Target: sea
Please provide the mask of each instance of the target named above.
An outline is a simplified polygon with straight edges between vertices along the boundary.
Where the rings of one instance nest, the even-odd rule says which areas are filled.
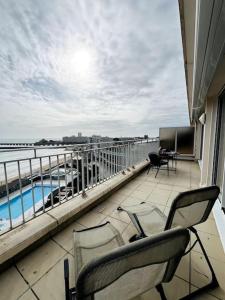
[[[23,149],[13,149],[13,146],[12,149],[0,149],[0,184],[5,181],[5,175],[4,166],[3,162],[6,162],[7,177],[8,179],[13,178],[18,176],[18,166],[17,162],[10,162],[10,161],[27,159],[34,158],[34,150],[30,149],[29,150]],[[58,155],[62,154],[61,157],[65,154],[71,153],[71,151],[67,151],[63,148],[54,149],[50,146],[48,146],[44,149],[36,149],[36,156],[39,157],[51,155]],[[37,141],[37,139],[0,139],[1,147],[5,143],[33,143]],[[29,160],[20,162],[20,168],[21,174],[27,173],[30,171]],[[39,169],[40,164],[39,160],[32,159],[32,165],[35,170]],[[43,165],[46,165],[48,158],[43,158]],[[52,156],[53,165],[57,158]]]

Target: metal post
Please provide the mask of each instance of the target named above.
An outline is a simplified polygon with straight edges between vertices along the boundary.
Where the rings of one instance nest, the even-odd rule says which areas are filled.
[[[88,152],[86,152],[86,157],[87,155],[86,160],[86,171],[87,181],[86,179],[87,183],[87,189],[89,189],[89,171],[88,156]]]
[[[59,189],[58,187],[59,194],[58,192],[59,200],[59,204],[61,204],[61,188],[60,179],[59,164],[59,155],[57,155],[57,166],[58,180],[58,185]]]
[[[51,205],[53,209],[53,201],[52,186],[52,175],[51,162],[51,158],[49,155],[49,167],[50,177],[50,181],[51,195],[50,194],[51,200]]]
[[[93,178],[93,150],[91,150],[91,185],[93,188],[93,181],[94,183]]]
[[[24,209],[23,197],[22,190],[21,174],[20,169],[20,162],[18,159],[17,163],[18,167],[19,183],[20,190],[21,204],[22,213],[23,223],[25,222]]]
[[[34,192],[33,181],[32,166],[31,159],[29,159],[30,171],[31,184],[32,192],[32,196],[33,208],[34,218],[36,216],[35,213],[35,201]]]
[[[42,196],[43,208],[43,212],[45,212],[45,208],[44,193],[43,180],[43,176],[42,163],[42,159],[40,156],[40,166],[41,180],[42,192]]]
[[[73,157],[71,152],[71,179],[72,193],[72,197],[74,197],[74,185],[73,170]]]
[[[67,168],[66,164],[67,162],[66,158],[66,154],[64,154],[64,161],[65,175],[65,189],[66,195],[65,193],[66,198],[66,202],[68,200],[68,196],[67,191],[68,191],[68,187],[67,184],[68,186],[67,179]]]
[[[82,152],[81,160],[82,174],[82,196],[85,197],[86,195],[85,188],[85,184],[84,169],[84,152]]]
[[[104,180],[104,176],[103,178],[104,174],[104,170],[103,172],[105,162],[104,161],[104,151],[103,153],[104,150],[105,149],[101,150],[100,151],[101,155],[100,153],[101,161],[101,180],[103,183]]]
[[[80,191],[79,190],[79,183],[80,179],[79,164],[79,152],[77,151],[76,159],[77,163],[77,193],[78,195]]]
[[[9,215],[10,229],[12,229],[12,218],[11,209],[11,205],[9,197],[9,190],[8,183],[7,174],[6,163],[4,163],[4,168],[5,182],[7,195],[7,199],[8,209]]]
[[[94,153],[95,159],[95,183],[97,186],[97,156],[96,151],[97,153],[96,149]]]

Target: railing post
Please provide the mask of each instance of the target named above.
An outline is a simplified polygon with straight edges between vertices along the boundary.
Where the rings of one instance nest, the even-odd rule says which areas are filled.
[[[12,229],[12,220],[11,205],[9,195],[9,190],[8,183],[7,172],[6,163],[4,163],[4,167],[5,183],[7,195],[7,201],[8,207],[9,217],[10,229]]]
[[[58,188],[59,194],[58,192],[59,198],[59,204],[61,204],[61,188],[60,179],[59,164],[60,163],[59,160],[59,155],[57,155],[57,166],[58,180]]]
[[[73,170],[73,157],[72,152],[70,156],[71,156],[71,183],[72,193],[72,197],[74,197],[74,185]]]
[[[85,187],[85,183],[84,170],[84,151],[82,151],[81,156],[81,161],[82,175],[81,173],[82,177],[82,197],[86,197]]]
[[[20,162],[19,160],[17,161],[18,167],[19,183],[20,193],[21,201],[21,205],[22,213],[23,223],[25,222],[24,207],[23,199],[22,186],[21,176],[20,167]]]
[[[32,167],[32,163],[31,159],[29,159],[30,171],[31,185],[32,191],[32,195],[33,209],[34,217],[36,216],[35,211],[35,199],[34,194],[33,179]]]

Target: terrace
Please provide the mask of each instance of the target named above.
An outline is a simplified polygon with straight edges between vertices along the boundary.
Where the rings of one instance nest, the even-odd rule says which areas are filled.
[[[87,197],[80,200],[88,202],[98,189],[111,188],[111,195],[107,195],[102,202],[97,205],[98,200],[95,196],[95,201],[91,207],[87,207],[81,216],[75,214],[71,223],[59,232],[50,236],[41,246],[31,251],[12,266],[0,275],[0,283],[1,299],[19,299],[23,300],[28,299],[64,299],[63,262],[67,256],[72,264],[73,257],[72,234],[73,228],[80,229],[96,225],[108,220],[121,232],[124,239],[127,243],[131,236],[135,233],[135,229],[127,216],[124,212],[119,212],[115,209],[121,204],[134,204],[144,201],[157,206],[167,214],[173,199],[180,192],[198,187],[200,179],[200,171],[197,163],[190,161],[183,161],[179,160],[177,164],[177,173],[171,172],[168,177],[166,171],[160,171],[156,179],[154,176],[156,171],[152,171],[147,175],[145,170],[148,163],[144,162],[136,166],[136,176],[126,175],[119,174],[101,185],[87,192]],[[209,273],[204,262],[202,255],[198,247],[195,247],[191,254],[184,257],[181,262],[174,278],[170,283],[164,285],[165,292],[169,299],[177,299],[189,293],[189,287],[192,290],[205,284],[209,279]],[[225,256],[217,230],[213,215],[211,215],[208,221],[198,226],[199,233],[205,247],[212,263],[220,285],[220,288],[213,290],[209,293],[198,297],[197,299],[225,299]],[[139,297],[138,299],[160,299],[158,294],[154,289]],[[23,228],[38,220],[47,215],[52,218],[60,215],[52,212],[59,210],[55,207],[51,211],[24,225]],[[116,191],[112,189],[115,185],[115,181],[119,182],[123,176],[132,176]],[[64,212],[70,209],[69,201],[61,205],[60,210],[64,205]],[[15,229],[6,234],[11,234],[19,229]],[[73,282],[73,271],[71,271],[71,282]],[[188,283],[191,278],[191,287]]]

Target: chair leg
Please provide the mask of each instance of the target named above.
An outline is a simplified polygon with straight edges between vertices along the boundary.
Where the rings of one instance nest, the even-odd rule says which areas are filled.
[[[157,169],[157,171],[155,177],[156,178],[158,174],[160,167],[160,165]]]
[[[149,169],[148,167],[147,176],[149,174],[151,167],[151,163],[149,163]]]
[[[167,300],[167,298],[166,298],[162,284],[160,284],[156,286],[156,288],[159,293],[161,297],[161,300]]]
[[[201,293],[205,292],[214,288],[219,287],[219,284],[216,277],[215,273],[208,257],[204,247],[197,232],[197,230],[193,227],[189,227],[190,231],[194,233],[199,244],[203,254],[205,258],[209,268],[211,272],[212,279],[211,279],[210,283],[209,283],[193,292],[190,294],[180,299],[181,300],[190,300]]]
[[[69,281],[69,264],[68,259],[65,259],[64,262],[64,274],[65,290],[65,298],[66,300],[70,300],[70,296]]]
[[[169,162],[168,160],[167,169],[168,175],[169,177]]]

